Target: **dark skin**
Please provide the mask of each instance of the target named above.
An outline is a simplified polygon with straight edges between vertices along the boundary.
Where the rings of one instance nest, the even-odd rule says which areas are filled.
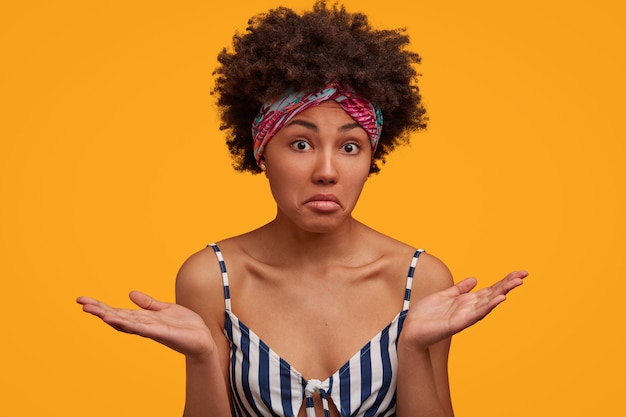
[[[268,144],[263,162],[277,207],[276,218],[259,229],[219,242],[229,269],[233,312],[269,345],[307,378],[326,379],[401,311],[408,264],[415,249],[363,225],[351,216],[368,175],[371,153],[368,136],[336,103],[327,102],[296,115],[294,126],[284,126]],[[228,377],[229,343],[223,334],[224,308],[221,272],[212,249],[205,249],[191,257],[182,267],[177,278],[177,304],[164,303],[137,292],[130,293],[139,310],[117,309],[91,298],[81,297],[77,300],[86,312],[93,314],[118,330],[151,338],[185,355],[187,360],[187,394],[185,417],[231,415]],[[443,263],[431,255],[422,254],[416,269],[411,303],[398,344],[397,416],[453,416],[446,368],[451,336],[479,321],[505,300],[507,293],[522,284],[526,271],[515,271],[489,287],[474,292],[476,278],[468,278],[454,285],[450,273]],[[331,405],[331,415],[339,415]],[[315,397],[320,414],[319,397]],[[206,391],[220,394],[207,396]],[[304,407],[298,414],[304,416]]]

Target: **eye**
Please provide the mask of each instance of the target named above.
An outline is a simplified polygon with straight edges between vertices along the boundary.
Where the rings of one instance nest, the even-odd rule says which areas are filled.
[[[360,145],[356,143],[351,142],[343,145],[342,148],[343,152],[347,153],[348,154],[357,154],[360,150]]]
[[[299,139],[291,143],[292,148],[293,148],[298,151],[305,151],[310,150],[311,146],[307,141],[303,139]]]

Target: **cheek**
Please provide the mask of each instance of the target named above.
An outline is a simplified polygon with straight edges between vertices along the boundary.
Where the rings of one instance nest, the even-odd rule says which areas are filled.
[[[278,164],[267,164],[266,176],[274,183],[286,183],[295,182],[302,178],[306,170],[303,164],[298,164],[297,161],[282,161]]]
[[[354,164],[349,168],[350,176],[350,180],[352,184],[357,185],[362,185],[368,180],[371,163],[371,160],[363,158],[363,159]]]
[[[279,166],[275,166],[271,168],[268,166],[266,174],[271,191],[277,201],[278,200],[288,198],[287,195],[296,193],[302,186],[304,179],[301,167],[289,167],[283,164]]]
[[[357,178],[351,183],[349,187],[354,191],[354,194],[356,194],[356,199],[360,195],[364,187],[365,183],[367,179],[367,175],[366,177]]]

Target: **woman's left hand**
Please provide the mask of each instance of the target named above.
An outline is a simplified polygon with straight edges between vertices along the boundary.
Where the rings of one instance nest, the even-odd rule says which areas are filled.
[[[491,286],[472,292],[477,283],[476,278],[468,278],[445,290],[434,293],[423,298],[412,304],[407,315],[402,332],[403,338],[416,346],[426,348],[457,333],[481,320],[497,306],[506,299],[506,294],[523,283],[523,279],[529,274],[525,271],[516,271],[510,273],[504,278]]]

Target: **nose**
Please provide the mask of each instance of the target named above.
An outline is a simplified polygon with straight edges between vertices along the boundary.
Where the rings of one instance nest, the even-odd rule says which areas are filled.
[[[312,179],[314,183],[321,184],[333,184],[337,182],[338,178],[338,171],[336,166],[336,162],[333,156],[330,152],[320,152],[317,156],[313,173],[312,174]]]

